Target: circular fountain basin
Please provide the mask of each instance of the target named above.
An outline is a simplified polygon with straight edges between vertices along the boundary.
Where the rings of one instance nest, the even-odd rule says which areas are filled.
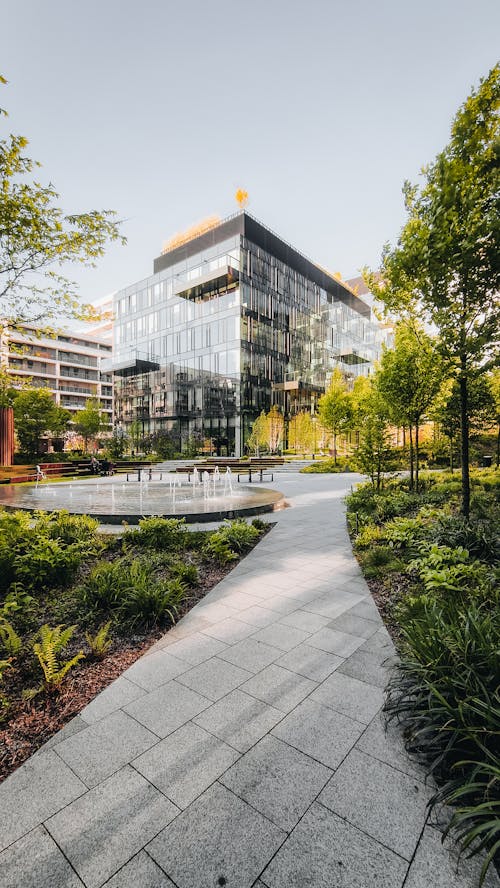
[[[168,481],[124,481],[119,477],[53,483],[25,486],[11,485],[0,488],[0,507],[12,510],[45,511],[66,510],[70,513],[91,515],[103,523],[115,524],[124,521],[130,524],[137,524],[141,517],[152,515],[166,517],[185,518],[187,522],[207,522],[255,515],[271,511],[282,506],[284,501],[283,493],[264,488],[255,488],[244,485],[235,484],[232,492],[223,493],[222,486],[204,493],[202,485],[195,486],[186,482],[174,485]]]

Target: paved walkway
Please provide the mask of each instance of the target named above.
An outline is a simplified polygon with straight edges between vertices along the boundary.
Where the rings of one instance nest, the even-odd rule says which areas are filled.
[[[457,872],[454,858],[442,847],[440,829],[428,823],[426,805],[431,792],[418,768],[406,756],[396,733],[384,734],[380,713],[393,648],[354,560],[346,532],[342,497],[353,476],[276,475],[275,487],[284,491],[293,507],[277,513],[277,527],[185,619],[0,787],[0,887],[5,888],[208,888],[418,888],[473,888],[477,885],[478,865],[466,861]],[[491,876],[488,888],[500,883]]]

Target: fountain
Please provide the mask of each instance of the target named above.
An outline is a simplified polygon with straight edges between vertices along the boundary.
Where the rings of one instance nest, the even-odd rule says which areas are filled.
[[[24,485],[7,485],[0,487],[0,508],[49,511],[64,509],[74,514],[91,514],[102,522],[116,524],[124,521],[135,525],[143,515],[160,515],[166,517],[183,517],[189,522],[203,522],[249,516],[271,511],[283,504],[283,494],[264,488],[251,488],[241,484],[234,485],[230,467],[222,475],[216,466],[212,474],[206,471],[202,474],[195,468],[189,480],[176,473],[155,472],[151,469],[140,472],[123,482],[123,476],[65,482]]]

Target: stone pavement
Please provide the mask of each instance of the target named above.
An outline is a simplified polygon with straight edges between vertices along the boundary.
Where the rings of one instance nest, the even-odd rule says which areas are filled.
[[[217,888],[461,888],[477,886],[479,864],[465,861],[457,870],[456,858],[442,846],[439,826],[428,821],[426,805],[432,791],[420,770],[406,756],[395,728],[385,734],[380,714],[393,648],[353,556],[346,531],[342,498],[355,476],[278,474],[274,486],[286,494],[292,507],[276,514],[277,525],[257,547],[172,630],[0,787],[0,887],[14,888]],[[500,885],[498,878],[490,874],[488,888]]]

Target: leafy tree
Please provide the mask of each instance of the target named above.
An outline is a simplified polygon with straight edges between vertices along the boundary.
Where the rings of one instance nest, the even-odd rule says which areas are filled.
[[[166,432],[158,432],[153,437],[153,449],[160,458],[165,459],[172,459],[177,451],[178,453],[178,441],[173,435]]]
[[[34,171],[40,165],[27,157],[24,151],[29,141],[23,136],[11,135],[0,142],[0,324],[15,330],[29,323],[40,329],[47,329],[52,321],[64,317],[93,319],[96,315],[90,306],[82,306],[76,297],[76,286],[61,273],[61,267],[68,263],[79,263],[90,267],[103,255],[106,244],[113,241],[126,242],[120,233],[114,212],[108,210],[66,215],[57,204],[59,196],[51,184],[44,186],[34,178]]]
[[[265,448],[267,445],[267,416],[263,410],[253,423],[251,433],[246,443],[248,448],[251,452],[255,452],[258,456],[261,448]]]
[[[17,393],[16,388],[14,387],[12,378],[8,372],[0,368],[0,408],[5,408],[13,406]]]
[[[296,452],[306,453],[315,449],[315,441],[316,435],[315,424],[315,420],[308,411],[301,411],[293,416],[289,422],[288,441],[288,446]]]
[[[49,391],[42,388],[37,389],[26,389],[17,393],[14,403],[14,414],[16,431],[21,450],[34,455],[39,453],[40,440],[44,434],[54,432],[59,434],[67,428],[69,421],[70,414],[57,406],[54,402]]]
[[[102,406],[98,399],[93,397],[88,399],[84,408],[77,413],[74,420],[74,430],[84,438],[85,449],[87,449],[89,439],[96,437],[108,424],[105,414],[101,410]]]
[[[437,347],[437,342],[424,332],[415,321],[400,322],[395,328],[394,349],[384,349],[376,379],[377,390],[385,401],[389,415],[394,422],[408,426],[410,443],[410,487],[418,490],[419,482],[419,429],[423,419],[431,407],[442,385],[444,376],[444,366]]]
[[[277,452],[282,446],[284,431],[284,419],[279,409],[276,405],[273,405],[267,415],[267,442],[270,452],[273,453]]]
[[[493,380],[487,376],[482,375],[475,377],[470,377],[468,384],[468,420],[470,433],[481,430],[486,427],[496,424],[497,414],[493,386]],[[434,415],[434,419],[439,423],[442,434],[448,438],[450,443],[450,467],[453,472],[453,448],[455,439],[460,435],[461,427],[461,409],[460,386],[458,379],[454,379],[446,398]]]
[[[389,439],[389,408],[377,387],[377,378],[358,377],[355,381],[351,398],[353,417],[353,427],[359,432],[359,442],[355,458],[359,469],[370,477],[372,484],[377,490],[381,488],[383,473],[388,470],[390,460]]]
[[[420,187],[406,183],[404,190],[408,220],[394,249],[386,248],[383,258],[382,285],[367,274],[367,281],[389,309],[398,311],[413,306],[438,330],[443,351],[456,368],[460,392],[462,487],[462,512],[468,518],[470,509],[469,448],[469,382],[479,371],[484,372],[497,360],[500,325],[500,261],[500,67],[498,63],[470,95],[458,112],[452,124],[450,141],[433,163],[423,169],[424,184]]]
[[[111,459],[118,459],[123,456],[127,445],[127,438],[122,429],[114,429],[112,436],[106,443],[106,449],[108,454]]]
[[[334,368],[329,388],[319,400],[318,405],[318,411],[320,422],[333,436],[334,464],[337,460],[337,438],[339,434],[346,433],[352,426],[352,407],[350,394],[344,376],[339,368]]]

